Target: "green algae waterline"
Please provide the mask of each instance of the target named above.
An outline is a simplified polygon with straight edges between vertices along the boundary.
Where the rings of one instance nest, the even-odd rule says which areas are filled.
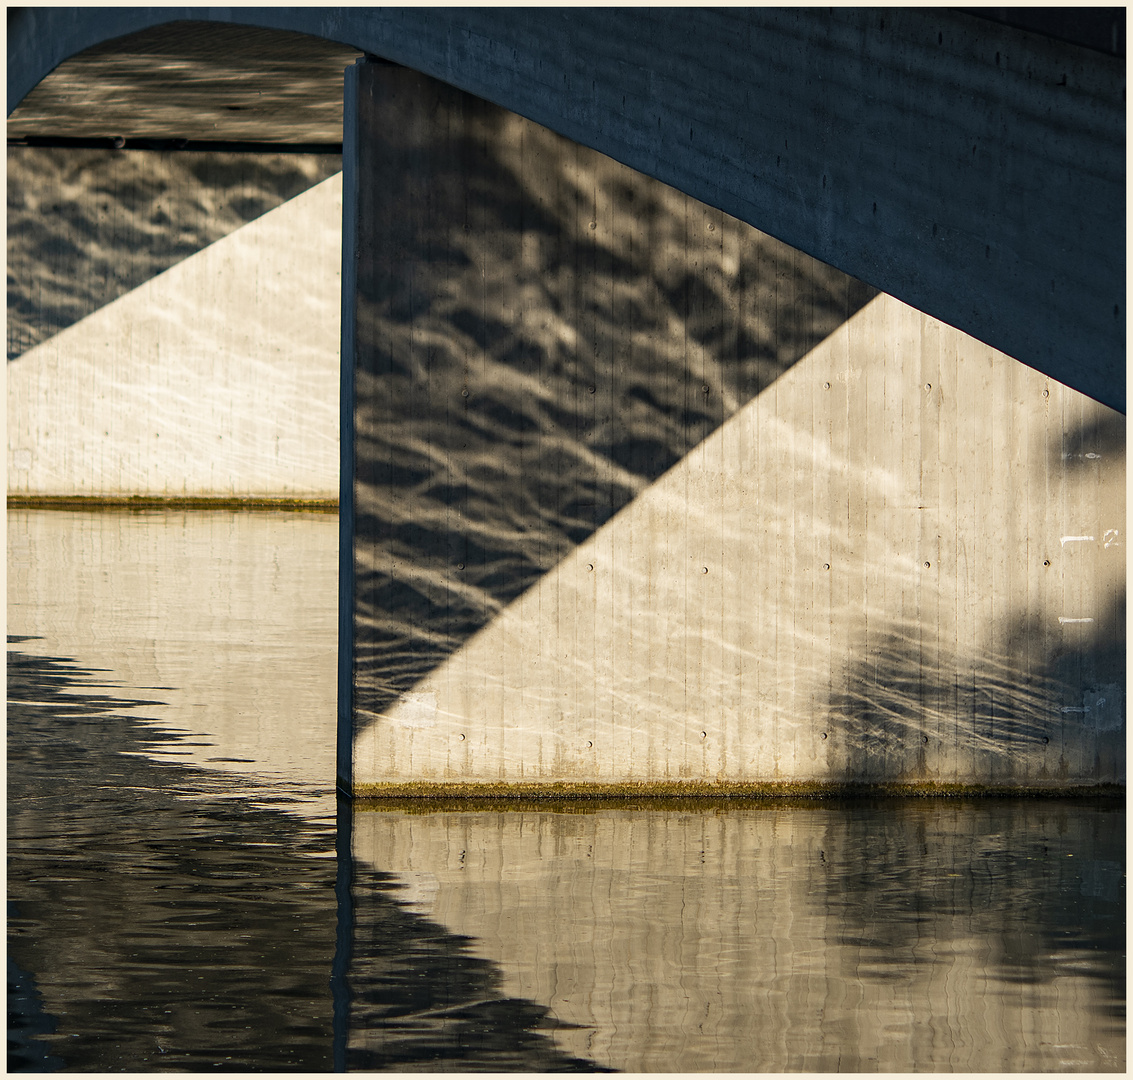
[[[908,782],[709,782],[673,781],[610,783],[547,782],[543,783],[421,782],[356,784],[353,794],[359,808],[378,807],[386,801],[399,805],[414,800],[455,805],[540,804],[547,801],[610,803],[629,799],[644,806],[676,800],[701,803],[706,808],[716,804],[757,802],[772,804],[778,801],[894,797],[919,798],[1073,798],[1088,797],[1125,798],[1125,786],[1111,783],[1065,785],[1058,782],[1015,784]]]
[[[120,510],[279,510],[321,513],[338,513],[339,504],[337,499],[319,499],[279,497],[227,496],[213,495],[197,496],[124,495],[120,496],[38,495],[24,495],[8,493],[7,498],[7,509],[70,510],[115,511]]]

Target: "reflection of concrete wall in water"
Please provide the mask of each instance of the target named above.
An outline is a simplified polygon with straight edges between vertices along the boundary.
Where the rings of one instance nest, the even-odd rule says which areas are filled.
[[[392,874],[409,909],[468,939],[472,952],[500,966],[506,994],[550,1008],[554,1039],[567,1053],[632,1072],[913,1070],[926,1067],[989,1071],[1123,1068],[1125,1035],[1108,1011],[1125,996],[1118,944],[1125,815],[1118,808],[1102,822],[1069,804],[940,802],[742,809],[707,815],[700,806],[681,810],[362,812],[355,814],[354,851],[359,864]],[[381,1028],[352,1025],[352,1039],[378,1047],[384,1038]],[[365,1000],[368,973],[359,970],[354,989]],[[1108,967],[1095,962],[1102,941],[1112,959]],[[365,905],[355,915],[364,936],[369,916]],[[1035,867],[1045,867],[1045,888],[1035,889]]]
[[[865,780],[1049,785],[1124,780],[1124,426],[1123,418],[908,307],[870,290],[722,214],[512,115],[398,68],[360,68],[356,446],[355,791],[424,783],[584,784]]]
[[[9,510],[7,517],[7,607],[9,632],[33,638],[19,646],[28,655],[66,656],[103,674],[116,696],[145,700],[134,713],[186,738],[166,746],[165,760],[244,774],[251,772],[325,790],[334,769],[333,733],[338,522],[334,514],[197,512],[130,513]]]
[[[341,240],[341,178],[333,176],[264,214],[264,209],[325,172],[321,158],[287,167],[280,154],[258,167],[197,153],[166,163],[167,155],[137,153],[115,172],[98,152],[58,151],[38,162],[47,189],[69,212],[33,214],[25,204],[36,200],[27,167],[20,175],[24,226],[13,238],[18,279],[8,297],[21,333],[36,345],[8,364],[8,492],[32,495],[338,496],[339,287]]]

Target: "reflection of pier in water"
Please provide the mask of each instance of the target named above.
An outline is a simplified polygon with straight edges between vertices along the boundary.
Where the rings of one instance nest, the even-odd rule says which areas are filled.
[[[147,705],[136,712],[154,726],[188,736],[163,748],[164,760],[242,775],[251,772],[274,781],[294,782],[321,791],[324,813],[334,768],[333,724],[337,602],[337,514],[200,511],[8,511],[8,628],[32,638],[21,649],[31,655],[67,656],[105,676],[114,696],[145,699]]]
[[[528,806],[523,810],[386,808],[355,812],[354,847],[359,882],[395,867],[402,903],[468,940],[471,951],[501,966],[505,993],[549,1008],[553,1040],[568,1054],[634,1072],[950,1070],[1121,1070],[1124,1066],[1122,948],[1124,812],[1120,806],[998,801],[821,804],[686,804],[674,810]],[[350,1029],[351,1052],[360,1064],[388,1044],[381,1028],[363,1021]],[[356,941],[378,945],[382,928],[364,889],[357,892]],[[383,974],[366,966],[350,978],[358,991]]]

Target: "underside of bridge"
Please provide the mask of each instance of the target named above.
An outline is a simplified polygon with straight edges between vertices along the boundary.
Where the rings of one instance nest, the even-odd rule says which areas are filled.
[[[960,9],[641,9],[25,8],[8,12],[8,135],[338,143],[342,60],[354,50],[396,62],[507,108],[729,213],[1120,411],[1124,411],[1125,195],[1124,10]]]
[[[823,790],[851,785],[1057,789],[1124,783],[1124,18],[1105,8],[1074,18],[1005,10],[707,10],[173,9],[21,9],[9,13],[9,152],[342,155],[342,250],[340,787],[354,794]]]

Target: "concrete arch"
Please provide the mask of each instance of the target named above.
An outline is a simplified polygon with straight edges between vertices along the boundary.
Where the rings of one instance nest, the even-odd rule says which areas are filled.
[[[1113,408],[1125,411],[1124,57],[1111,50],[1068,41],[954,10],[834,9],[541,9],[185,8],[85,9],[46,8],[9,11],[8,113],[49,71],[86,48],[160,24],[188,20],[301,32],[396,62],[500,105],[694,196],[892,295]]]

